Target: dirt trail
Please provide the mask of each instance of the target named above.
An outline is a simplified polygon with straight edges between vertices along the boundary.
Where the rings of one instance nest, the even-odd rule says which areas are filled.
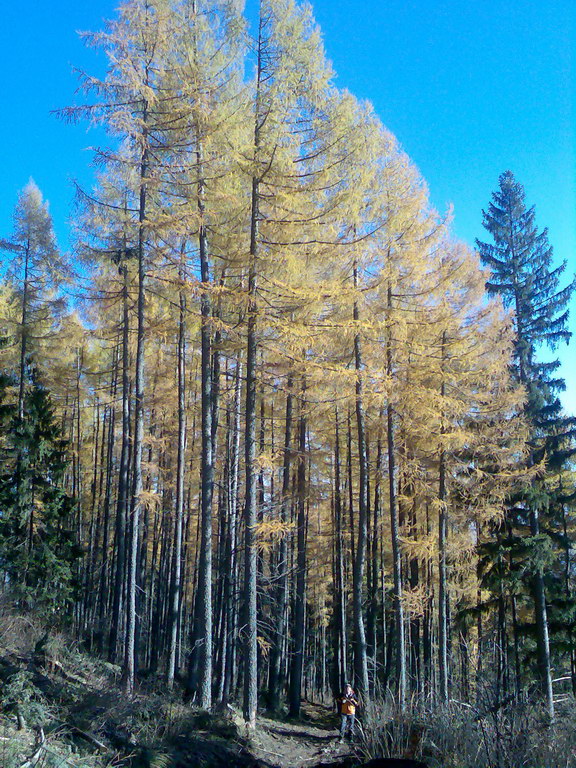
[[[302,722],[283,722],[259,717],[257,731],[251,740],[251,751],[259,761],[275,768],[312,768],[318,764],[342,762],[353,754],[348,742],[341,745],[338,741],[337,718],[333,710],[317,705],[305,705],[303,709]]]

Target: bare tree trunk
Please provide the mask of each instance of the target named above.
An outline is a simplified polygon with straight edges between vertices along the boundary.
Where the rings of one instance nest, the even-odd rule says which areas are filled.
[[[99,652],[103,652],[105,645],[105,634],[107,610],[110,596],[109,591],[111,574],[109,572],[110,509],[111,504],[114,446],[116,418],[116,406],[112,405],[110,409],[110,421],[108,431],[103,512],[102,555],[101,570],[99,584],[98,619],[98,628],[99,638],[98,642]],[[113,403],[115,404],[118,386],[118,354],[116,354],[114,366],[113,385],[111,393]]]
[[[296,581],[293,629],[293,636],[294,644],[291,662],[289,696],[289,713],[291,717],[299,717],[302,685],[304,654],[305,630],[306,580],[306,532],[307,526],[306,503],[306,431],[305,400],[306,382],[303,378],[299,423],[298,461],[297,472],[298,501],[297,520],[297,558]]]
[[[439,696],[442,703],[447,703],[449,698],[448,675],[448,607],[446,557],[447,511],[446,476],[446,460],[444,447],[441,443],[439,461],[439,479],[438,556],[439,571],[438,580],[439,584],[438,631]],[[443,331],[441,356],[442,370],[442,377],[444,368],[446,340],[446,333]],[[445,397],[445,383],[442,379],[441,388],[441,398]],[[442,413],[441,436],[445,433],[444,418]]]
[[[113,663],[116,659],[118,651],[117,645],[121,620],[122,599],[126,557],[126,522],[128,498],[129,478],[130,400],[129,361],[129,334],[128,289],[128,273],[125,261],[126,255],[124,250],[119,269],[123,277],[122,299],[123,305],[122,338],[122,420],[121,449],[119,469],[115,525],[115,542],[116,548],[114,587],[112,605],[112,614],[110,630],[108,653],[108,660]]]
[[[424,679],[423,684],[425,696],[430,696],[434,690],[434,685],[432,659],[433,627],[434,599],[433,567],[432,558],[428,558],[426,569],[426,577],[427,597],[425,605],[423,620],[423,675]],[[429,537],[431,533],[431,527],[429,511],[429,505],[426,503],[426,533]]]
[[[370,578],[369,583],[369,599],[367,621],[367,642],[373,671],[372,690],[375,689],[377,678],[377,666],[378,644],[377,619],[379,600],[379,570],[378,566],[379,550],[379,524],[381,500],[382,447],[382,441],[379,433],[377,443],[377,451],[375,472],[374,498],[369,567]]]
[[[448,638],[447,615],[447,582],[446,559],[446,527],[447,523],[446,504],[446,477],[445,454],[442,448],[440,454],[439,493],[438,544],[439,588],[438,598],[439,602],[438,609],[438,659],[439,681],[439,695],[442,703],[447,703],[449,695],[448,686]]]
[[[223,694],[222,698],[225,702],[232,696],[236,674],[236,641],[237,619],[236,600],[238,581],[237,575],[238,503],[240,440],[241,394],[241,362],[238,358],[236,363],[234,405],[232,433],[230,444],[230,465],[228,490],[229,518],[228,526],[227,559],[229,570],[225,580],[224,602],[227,613],[227,634]]]
[[[420,650],[420,617],[417,615],[411,618],[410,625],[410,647],[412,690],[416,695],[420,695],[422,691],[421,657]],[[411,590],[414,592],[418,591],[420,581],[419,564],[418,557],[410,557],[409,568],[409,581]],[[410,515],[410,521],[411,537],[413,541],[418,542],[418,537],[416,503],[414,499],[411,504]],[[411,488],[412,494],[415,490]]]
[[[482,703],[483,667],[484,642],[483,637],[484,632],[481,606],[482,604],[482,589],[481,585],[482,571],[482,566],[479,558],[476,571],[477,587],[477,596],[476,600],[477,614],[476,624],[477,638],[477,652],[476,675],[476,707]],[[479,548],[481,542],[480,523],[477,523],[476,532],[476,547]]]
[[[210,325],[211,313],[211,301],[209,293],[210,279],[207,246],[207,234],[204,219],[204,185],[201,146],[198,142],[197,161],[199,178],[198,195],[198,207],[200,215],[199,244],[202,290],[201,297],[201,410],[202,414],[201,479],[201,534],[197,607],[199,611],[198,621],[199,635],[199,705],[205,709],[210,709],[212,704],[212,518],[213,472],[212,419],[213,413],[212,384],[211,333]]]
[[[290,501],[289,496],[292,450],[292,415],[293,409],[292,378],[288,377],[287,384],[284,445],[282,479],[281,520],[284,529],[280,542],[278,556],[278,583],[276,599],[277,622],[274,643],[271,654],[269,681],[269,704],[272,710],[277,710],[280,702],[281,670],[282,645],[286,630],[286,626],[288,599],[288,534],[286,528],[289,518]]]
[[[144,249],[147,189],[145,181],[148,171],[148,137],[147,133],[148,107],[145,103],[142,116],[143,132],[143,150],[140,168],[139,222],[138,237],[138,287],[137,310],[137,335],[135,389],[133,461],[133,485],[131,507],[129,560],[127,586],[127,616],[124,682],[125,691],[129,695],[133,694],[134,689],[138,650],[136,641],[138,568],[138,552],[141,500],[143,488],[142,460],[144,432],[145,342],[145,294],[146,274]]]
[[[178,437],[176,483],[176,509],[174,531],[174,547],[170,612],[169,643],[169,656],[167,676],[167,684],[169,688],[173,687],[176,668],[176,661],[178,641],[178,633],[182,586],[182,544],[184,501],[184,483],[186,440],[185,390],[186,374],[185,314],[186,310],[186,300],[183,290],[180,290],[179,301],[179,320],[177,357],[178,399]],[[180,279],[184,280],[183,270],[181,269]]]
[[[341,480],[341,468],[338,412],[336,408],[335,413],[335,443],[334,466],[334,503],[336,547],[336,601],[338,644],[338,694],[343,690],[348,678],[347,663],[347,633],[345,595],[344,550],[342,515]]]
[[[393,570],[396,660],[396,681],[399,704],[402,709],[405,707],[407,690],[406,679],[406,657],[404,627],[403,587],[398,508],[396,490],[396,457],[394,415],[392,405],[388,402],[387,409],[387,433],[388,453],[389,501],[391,528]],[[389,312],[388,335],[386,346],[387,374],[391,380],[393,373],[393,361],[391,333],[392,287],[388,285],[388,308]]]
[[[555,714],[553,696],[550,653],[548,625],[543,573],[541,567],[537,567],[533,577],[533,590],[535,606],[536,628],[538,656],[538,665],[542,690],[545,696],[548,718],[553,722]],[[539,514],[537,509],[533,508],[530,511],[530,529],[532,537],[539,536]]]
[[[249,310],[246,373],[245,449],[245,470],[246,474],[244,519],[245,527],[244,596],[246,633],[244,655],[244,717],[249,727],[255,727],[257,700],[257,559],[256,536],[257,517],[255,460],[256,454],[255,430],[256,424],[256,308],[255,304],[256,274],[255,264],[251,264],[249,275]],[[257,184],[255,180],[253,187],[253,206],[257,193]],[[253,215],[253,237],[255,242],[257,225]]]
[[[356,409],[358,440],[359,468],[359,510],[357,543],[353,569],[353,606],[354,628],[354,666],[357,687],[366,698],[369,696],[369,683],[367,661],[367,651],[362,606],[363,584],[366,552],[367,534],[368,478],[368,466],[365,421],[363,398],[362,360],[360,335],[358,327],[359,317],[358,303],[355,299],[353,314],[356,327],[354,342],[355,365],[356,371]],[[355,264],[354,269],[354,288],[358,286],[357,269]]]
[[[354,487],[352,467],[353,466],[352,451],[352,430],[350,409],[348,409],[347,420],[347,457],[346,455],[347,469],[348,499],[348,504],[350,535],[350,544],[352,564],[356,561],[355,546],[356,548],[355,537],[354,510]]]
[[[244,519],[245,525],[244,584],[245,638],[243,661],[244,684],[243,697],[243,715],[248,727],[254,728],[256,723],[258,683],[257,608],[257,553],[256,542],[257,508],[255,460],[256,456],[256,403],[257,327],[257,267],[260,214],[260,178],[255,169],[252,181],[250,233],[250,260],[248,276],[248,309],[246,373],[245,448],[245,498]],[[263,75],[263,36],[265,20],[262,7],[260,11],[257,60],[257,84],[254,133],[254,162],[259,162],[261,132],[265,119],[261,114],[260,98]]]

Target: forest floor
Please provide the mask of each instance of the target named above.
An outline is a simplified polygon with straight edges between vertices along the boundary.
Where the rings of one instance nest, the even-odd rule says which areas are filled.
[[[304,703],[302,709],[301,722],[271,719],[264,717],[259,718],[256,734],[250,739],[250,749],[259,762],[277,768],[312,768],[321,764],[344,763],[354,755],[349,743],[339,743],[338,718],[333,709],[320,705],[315,705]]]

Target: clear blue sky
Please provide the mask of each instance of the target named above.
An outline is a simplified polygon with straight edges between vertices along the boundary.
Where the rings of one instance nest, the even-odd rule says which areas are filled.
[[[379,115],[400,141],[427,180],[433,203],[441,210],[454,204],[456,233],[471,244],[482,235],[481,214],[502,170],[511,169],[526,189],[528,202],[536,204],[538,225],[547,226],[558,259],[568,259],[570,272],[576,271],[576,179],[574,54],[576,39],[576,0],[317,0],[312,4],[340,85],[373,102]],[[32,4],[4,3],[0,28],[0,70],[2,74],[0,136],[0,237],[10,233],[10,218],[17,192],[32,175],[49,200],[59,239],[65,245],[72,198],[71,177],[91,185],[91,153],[85,149],[98,138],[84,127],[61,124],[49,111],[73,102],[76,82],[72,67],[101,73],[104,62],[80,43],[75,30],[100,29],[102,18],[112,17],[117,3],[112,0],[35,0]],[[564,401],[567,409],[576,413],[576,340],[561,351],[568,388]],[[576,305],[574,301],[572,327],[576,332]]]

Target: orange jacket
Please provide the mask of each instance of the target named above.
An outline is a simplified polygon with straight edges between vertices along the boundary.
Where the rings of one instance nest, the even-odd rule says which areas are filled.
[[[349,697],[344,697],[340,698],[341,708],[340,710],[342,715],[348,715],[355,714],[358,702],[353,695]]]

